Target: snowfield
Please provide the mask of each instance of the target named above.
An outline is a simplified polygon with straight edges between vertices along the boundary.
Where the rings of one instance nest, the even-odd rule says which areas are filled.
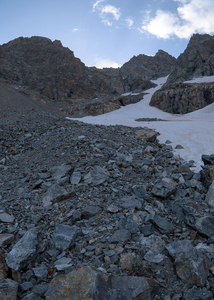
[[[157,131],[161,134],[157,137],[161,143],[165,143],[167,140],[171,140],[173,149],[177,144],[181,145],[185,149],[174,149],[174,153],[178,154],[187,161],[194,160],[195,164],[194,171],[198,172],[203,164],[201,160],[201,154],[207,154],[209,155],[214,153],[214,103],[204,108],[188,114],[182,115],[175,115],[161,111],[162,110],[149,106],[150,101],[153,94],[156,91],[166,82],[167,77],[157,79],[153,80],[158,86],[143,92],[147,93],[140,102],[126,106],[112,112],[97,116],[89,116],[81,118],[69,118],[67,119],[78,120],[87,123],[105,125],[123,125],[133,127],[148,127]],[[206,77],[197,78],[187,82],[191,83],[214,82],[214,76]],[[139,122],[135,120],[139,118],[156,118],[165,120],[167,121]]]

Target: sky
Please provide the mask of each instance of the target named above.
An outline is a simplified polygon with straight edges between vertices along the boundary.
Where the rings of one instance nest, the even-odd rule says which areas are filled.
[[[49,38],[53,41],[56,39],[61,41],[63,45],[73,51],[75,56],[81,59],[86,66],[107,67],[120,67],[135,55],[143,54],[150,55],[155,55],[160,48],[177,58],[185,49],[189,40],[193,33],[209,34],[214,35],[214,0],[39,0],[35,1],[31,0],[0,0],[0,45],[21,36],[26,37],[37,36],[41,36]]]
[[[147,93],[139,103],[128,105],[117,110],[104,114],[96,116],[87,116],[82,118],[74,119],[72,120],[78,120],[86,123],[107,125],[121,125],[135,127],[148,127],[160,133],[158,138],[161,143],[165,143],[169,139],[174,150],[174,155],[178,155],[186,161],[194,160],[194,165],[193,169],[196,173],[201,170],[201,165],[204,165],[201,159],[201,155],[205,154],[209,155],[213,154],[214,144],[213,136],[214,126],[214,103],[211,104],[202,109],[183,115],[176,115],[165,112],[155,107],[151,107],[149,104],[152,96],[154,92],[161,88],[162,84],[166,82],[167,77],[152,81],[157,84],[157,86],[146,91],[143,93]],[[187,82],[195,83],[206,82],[214,82],[214,76],[198,78]],[[164,120],[166,121],[142,122],[136,121],[136,119],[143,118],[155,118]],[[184,149],[175,149],[176,145],[181,145]]]

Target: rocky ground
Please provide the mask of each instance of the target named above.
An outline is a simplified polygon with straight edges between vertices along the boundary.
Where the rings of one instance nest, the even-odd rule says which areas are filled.
[[[94,126],[68,120],[58,115],[33,110],[12,118],[4,118],[0,123],[0,244],[1,248],[0,257],[0,299],[48,300],[77,299],[105,299],[124,300],[157,299],[170,300],[214,299],[214,203],[214,187],[212,183],[212,177],[214,156],[204,156],[205,168],[201,173],[195,173],[189,169],[194,162],[186,162],[174,153],[169,141],[161,145],[157,139],[157,134],[145,128],[132,128],[121,126]]]

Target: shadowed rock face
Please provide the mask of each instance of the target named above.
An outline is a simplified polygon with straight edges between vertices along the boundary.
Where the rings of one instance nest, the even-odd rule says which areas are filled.
[[[130,75],[128,74],[134,74],[138,75],[142,77],[142,79],[146,79],[148,80],[155,79],[166,76],[171,73],[172,70],[176,62],[176,59],[163,50],[159,50],[156,54],[155,56],[151,56],[143,55],[141,54],[132,58],[126,63],[121,67],[121,73],[123,77],[126,77]]]
[[[214,37],[207,34],[203,35],[198,34],[194,34],[190,40],[186,49],[178,58],[172,71],[167,80],[166,84],[162,88],[154,94],[151,100],[150,105],[158,108],[164,111],[175,114],[185,114],[202,108],[214,102],[214,83],[199,83],[195,84],[181,83],[191,79],[197,77],[214,75]]]
[[[83,97],[96,97],[96,93],[113,92],[107,84],[95,74],[90,76],[90,74],[84,64],[79,59],[74,56],[73,52],[67,48],[63,47],[60,41],[55,41],[53,42],[49,39],[41,37],[24,38],[20,37],[0,47],[0,76],[10,81],[27,86],[28,88],[37,92],[41,95],[54,100],[71,100]]]
[[[102,100],[107,96],[113,99],[123,93],[133,91],[138,92],[156,86],[148,80],[168,74],[176,59],[162,51],[158,52],[155,57],[150,57],[145,55],[141,55],[133,58],[121,68],[100,70],[94,67],[92,68],[86,67],[74,54],[71,50],[62,46],[61,42],[56,40],[53,42],[47,38],[34,36],[30,38],[25,38],[21,37],[0,46],[0,78],[6,79],[10,82],[22,85],[39,95],[52,100],[65,100],[71,102],[86,100],[88,104],[94,99],[98,98]],[[109,101],[107,97],[104,102]]]
[[[174,67],[166,83],[168,85],[180,81],[185,81],[196,77],[205,76],[210,76],[214,75],[214,37],[207,34],[202,35],[198,34],[194,34],[191,38],[184,52],[178,57]]]
[[[167,86],[164,88],[156,92],[153,96],[150,103],[151,106],[154,106],[166,112],[177,114],[185,114],[202,108],[214,102],[214,83],[205,83],[197,84],[183,83],[179,82]]]

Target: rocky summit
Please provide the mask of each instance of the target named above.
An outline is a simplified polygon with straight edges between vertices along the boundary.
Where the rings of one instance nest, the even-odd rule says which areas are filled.
[[[177,59],[171,73],[170,72],[166,83],[161,90],[157,91],[153,96],[150,104],[167,112],[177,114],[185,114],[202,108],[214,102],[213,89],[213,82],[209,84],[200,83],[188,84],[183,82],[195,78],[205,76],[210,76],[214,75],[214,37],[207,34],[203,35],[198,34],[194,34],[191,38],[185,50]]]
[[[187,162],[175,155],[169,141],[162,145],[158,140],[158,133],[145,127],[135,128],[120,126],[95,126],[69,120],[54,114],[34,110],[21,115],[17,118],[6,119],[0,123],[1,144],[0,151],[0,299],[47,300],[113,299],[117,300],[158,299],[168,300],[187,299],[214,299],[214,203],[214,187],[212,182],[214,174],[214,155],[203,155],[204,168],[198,173],[194,173],[192,169],[193,161]]]
[[[142,55],[133,58],[121,68],[115,69],[106,69],[100,70],[94,67],[93,68],[87,67],[82,63],[80,59],[76,58],[71,50],[62,46],[61,42],[57,40],[53,41],[47,38],[34,36],[30,38],[25,38],[21,37],[0,46],[0,78],[18,86],[26,93],[45,99],[68,102],[70,106],[68,113],[74,117],[79,117],[87,115],[96,115],[108,112],[114,110],[131,103],[135,103],[142,99],[144,95],[128,95],[124,100],[121,94],[133,92],[140,93],[156,85],[149,80],[163,76],[168,74],[174,64],[176,59],[164,51],[160,51],[153,57]]]

